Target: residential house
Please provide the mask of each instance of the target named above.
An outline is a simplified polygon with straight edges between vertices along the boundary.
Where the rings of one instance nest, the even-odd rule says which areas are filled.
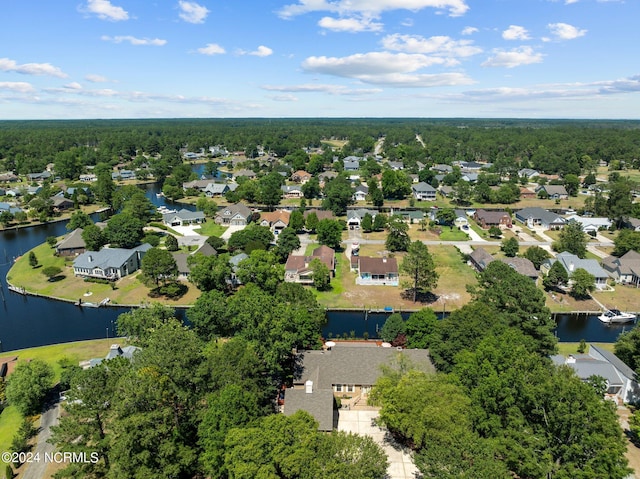
[[[327,181],[328,181],[337,177],[339,173],[332,171],[328,171],[318,174],[318,176],[320,187],[324,187]]]
[[[619,283],[628,284],[636,287],[636,288],[640,287],[640,253],[631,249],[621,257],[609,256],[602,260],[602,266],[605,271],[607,271],[614,280]]]
[[[400,161],[390,161],[387,163],[390,169],[396,171],[403,170],[404,168],[404,163]]]
[[[85,252],[86,250],[86,245],[84,239],[82,238],[83,228],[76,228],[63,239],[57,243],[55,247],[57,255],[65,257],[76,256]]]
[[[275,237],[276,237],[280,234],[282,230],[288,226],[291,212],[282,210],[278,210],[273,212],[262,212],[259,221],[259,225],[268,227]]]
[[[55,211],[65,211],[74,207],[74,202],[70,199],[63,197],[55,196],[51,198],[53,203],[52,205]]]
[[[0,188],[0,196],[5,196],[6,194],[6,189],[1,187]]]
[[[212,246],[205,242],[201,247],[191,253],[187,253],[173,252],[171,253],[176,263],[178,271],[178,279],[183,280],[188,279],[190,272],[190,268],[188,258],[197,254],[200,254],[208,257],[217,255],[217,252]]]
[[[366,201],[366,198],[368,194],[369,189],[367,185],[362,184],[358,186],[355,189],[353,196],[353,200],[356,201]]]
[[[454,224],[459,227],[468,226],[469,222],[468,217],[465,211],[460,209],[455,209],[454,212],[456,216],[455,221],[454,219]]]
[[[19,177],[12,172],[6,172],[1,174],[0,175],[0,182],[15,182],[19,181]]]
[[[42,190],[42,186],[28,186],[26,190],[26,194],[31,195],[35,195],[39,194]]]
[[[532,228],[536,226],[541,226],[546,229],[553,230],[562,229],[567,223],[566,219],[557,214],[540,207],[528,207],[515,212],[515,218],[522,223],[527,225],[528,228]]]
[[[343,405],[366,404],[367,398],[376,382],[383,373],[383,366],[392,364],[402,357],[407,359],[414,367],[426,373],[434,373],[435,369],[430,359],[428,351],[423,349],[412,349],[400,350],[388,347],[381,347],[379,342],[372,341],[354,346],[340,342],[324,350],[303,351],[297,354],[293,386],[285,391],[283,410],[284,415],[291,415],[300,410],[307,411],[317,420],[321,431],[330,431],[337,426],[336,398],[340,398]]]
[[[582,230],[587,233],[594,233],[602,229],[606,229],[610,228],[613,223],[610,219],[602,217],[591,217],[581,216],[574,214],[566,218],[567,223],[575,221],[582,225]]]
[[[136,178],[135,171],[123,169],[112,173],[112,179],[115,180],[132,180]]]
[[[285,265],[285,282],[291,282],[303,284],[313,284],[313,272],[310,267],[311,262],[316,258],[326,265],[330,272],[332,277],[335,276],[335,250],[324,245],[315,249],[310,256],[296,255],[290,254]]]
[[[487,168],[492,165],[485,163],[480,163],[473,161],[468,162],[466,161],[459,161],[458,164],[462,170],[471,171],[479,171],[484,168]]]
[[[419,201],[432,201],[436,200],[436,189],[428,183],[423,182],[419,182],[419,183],[412,185],[412,191],[415,199]]]
[[[626,222],[626,226],[631,229],[635,231],[640,231],[640,219],[636,218],[629,218]]]
[[[95,174],[91,173],[89,174],[82,174],[79,176],[79,180],[82,182],[93,182],[97,181],[97,177]]]
[[[140,351],[141,348],[134,346],[128,346],[122,347],[118,344],[112,344],[107,355],[103,358],[94,358],[82,361],[78,365],[83,369],[89,369],[97,366],[106,361],[121,357],[130,360],[132,360],[136,352]]]
[[[445,175],[449,173],[453,172],[453,168],[451,165],[441,164],[434,164],[430,169],[430,170],[435,171],[441,174]]]
[[[466,182],[473,183],[477,182],[478,178],[478,173],[466,172],[462,174],[461,179]]]
[[[474,215],[474,219],[483,229],[487,229],[493,226],[510,228],[512,227],[512,220],[510,215],[505,211],[491,211],[482,209],[478,209]]]
[[[518,171],[518,176],[521,178],[525,178],[529,181],[530,181],[535,177],[539,175],[539,173],[537,170],[529,168],[523,168]]]
[[[210,182],[207,186],[204,191],[205,195],[210,198],[213,197],[222,196],[226,194],[227,192],[236,190],[238,186],[236,183],[218,183]]]
[[[419,161],[417,161],[416,164],[418,171],[421,171],[425,169],[426,167],[427,166],[423,163]]]
[[[550,199],[567,199],[569,195],[566,189],[563,185],[548,185],[538,186],[535,190],[538,196],[545,196]]]
[[[146,243],[133,249],[111,248],[104,248],[99,251],[86,251],[78,256],[74,261],[73,266],[75,276],[98,278],[113,280],[117,280],[136,271],[140,268],[142,258],[146,252],[152,247]]]
[[[360,169],[360,162],[362,159],[358,157],[354,156],[349,156],[343,159],[343,161],[344,171],[356,171]]]
[[[378,258],[363,256],[357,256],[357,269],[358,275],[356,279],[356,284],[361,285],[375,285],[398,286],[399,282],[398,264],[396,258]]]
[[[190,189],[196,189],[202,192],[207,188],[209,184],[213,183],[213,181],[209,179],[199,179],[197,180],[193,180],[188,182],[184,182],[182,185],[183,190],[186,191]]]
[[[577,354],[566,357],[559,355],[551,356],[555,366],[566,366],[572,368],[581,380],[587,381],[594,377],[601,377],[605,379],[607,388],[604,396],[618,404],[629,403],[636,403],[640,398],[640,392],[635,371],[627,365],[613,353],[605,350],[593,344],[589,344],[588,354]]]
[[[445,185],[441,185],[438,190],[443,197],[449,197],[452,195],[453,191],[453,187],[451,186]]]
[[[252,213],[251,209],[241,203],[237,203],[226,207],[219,211],[214,218],[214,223],[226,226],[246,226],[251,221]]]
[[[290,178],[292,182],[303,184],[307,183],[312,177],[312,174],[309,173],[303,170],[299,170],[293,173],[292,172],[291,178]]]
[[[238,267],[241,262],[249,257],[246,253],[240,253],[231,257],[229,261],[232,269],[231,277],[229,279],[228,283],[235,287],[236,287],[242,284],[236,273],[237,273]]]
[[[21,208],[12,205],[12,204],[4,202],[0,202],[0,213],[7,211],[8,212],[12,214],[23,211]]]
[[[523,199],[532,199],[537,197],[535,191],[525,187],[520,187],[520,198]]]
[[[252,170],[246,169],[243,169],[239,170],[233,174],[233,179],[237,181],[237,179],[241,177],[245,177],[250,179],[254,179],[257,177],[256,173]]]
[[[598,289],[602,289],[606,287],[609,276],[605,270],[600,265],[596,259],[582,259],[575,255],[565,251],[560,253],[554,258],[546,260],[541,268],[546,274],[555,261],[560,262],[567,272],[570,278],[574,271],[578,269],[583,269],[595,277],[594,286]]]
[[[526,258],[520,257],[515,257],[495,258],[481,247],[477,247],[469,256],[469,264],[480,273],[493,261],[500,261],[508,265],[521,275],[526,276],[535,281],[538,277],[538,272],[532,262]]]
[[[426,217],[426,213],[422,210],[414,210],[405,209],[392,213],[400,216],[404,219],[403,220],[411,224],[419,223],[421,221]]]
[[[199,211],[191,211],[183,208],[177,212],[173,213],[167,213],[163,214],[163,223],[168,226],[183,226],[195,224],[200,224],[205,222],[205,216],[203,212]]]
[[[282,189],[284,198],[301,198],[305,196],[300,185],[282,185],[281,188]]]
[[[415,174],[408,174],[407,176],[410,178],[411,182],[411,183],[416,184],[420,182],[419,177],[419,175]]]
[[[375,210],[371,210],[360,208],[361,209],[349,210],[347,212],[347,226],[351,229],[359,229],[361,224],[362,220],[366,214],[370,214],[374,219],[378,212]]]
[[[51,172],[45,170],[45,171],[38,173],[31,173],[27,174],[27,178],[29,182],[40,181],[46,180],[50,178],[52,176]]]

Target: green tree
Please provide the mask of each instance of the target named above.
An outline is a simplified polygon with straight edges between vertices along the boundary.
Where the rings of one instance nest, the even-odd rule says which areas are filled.
[[[62,272],[61,268],[57,266],[47,266],[41,270],[42,274],[46,276],[47,277],[49,281],[51,281]]]
[[[161,325],[173,319],[175,313],[172,308],[154,302],[150,307],[133,309],[128,312],[120,314],[117,319],[117,329],[118,335],[131,338],[138,345],[144,347],[147,343],[149,336]]]
[[[201,211],[207,216],[211,217],[215,216],[218,210],[218,206],[216,202],[206,197],[200,197],[196,202],[196,208]]]
[[[261,226],[255,223],[252,223],[241,230],[233,232],[229,238],[227,245],[230,251],[245,250],[250,243],[259,243],[263,249],[272,242],[274,238],[273,234],[269,228],[265,226]]]
[[[2,211],[0,214],[0,224],[2,224],[5,228],[12,223],[14,219],[14,215],[11,212],[7,211]]]
[[[405,333],[405,323],[400,313],[394,313],[389,315],[385,321],[385,322],[380,330],[380,336],[385,342],[393,343],[396,339],[400,335]]]
[[[284,269],[283,265],[279,264],[274,253],[269,251],[255,250],[248,257],[240,262],[236,270],[236,275],[243,284],[253,283],[258,285],[264,290],[274,293],[278,285],[284,281]]]
[[[329,289],[331,278],[331,274],[327,265],[323,263],[320,259],[316,258],[310,262],[309,266],[312,272],[313,282],[315,288],[320,291],[324,291]]]
[[[629,217],[633,209],[633,199],[632,192],[635,188],[635,184],[630,179],[619,179],[616,181],[610,181],[609,186],[609,196],[607,202],[608,217],[614,220],[618,228],[622,228]]]
[[[430,308],[424,308],[411,314],[405,323],[406,347],[410,349],[428,349],[438,339],[438,333],[439,321],[434,311]]]
[[[284,183],[284,179],[281,175],[274,171],[258,180],[258,196],[257,200],[271,208],[279,203],[282,197],[282,192],[281,187]]]
[[[633,328],[628,331],[625,331],[620,334],[614,346],[614,351],[617,357],[632,369],[636,371],[640,370],[640,328]]]
[[[368,183],[369,189],[368,196],[373,205],[378,208],[383,206],[384,202],[384,195],[382,191],[379,187],[377,180],[372,178]]]
[[[450,226],[454,224],[456,217],[455,211],[451,208],[442,208],[437,211],[436,217],[437,221],[441,224]]]
[[[144,224],[137,218],[127,213],[120,213],[115,215],[109,220],[105,229],[104,233],[109,242],[113,246],[123,248],[132,248],[139,243],[144,235],[143,228]]]
[[[87,250],[92,251],[99,251],[108,241],[106,237],[101,228],[94,224],[85,226],[81,235],[85,243]]]
[[[221,291],[213,289],[204,292],[199,296],[192,308],[187,309],[187,317],[192,324],[197,335],[204,341],[209,341],[215,338],[227,336],[231,335],[231,329],[230,324],[226,316],[226,295]]]
[[[292,229],[296,232],[302,231],[305,225],[304,214],[303,216],[303,211],[299,210],[295,210],[291,212],[288,227]],[[316,218],[317,220],[317,215]]]
[[[567,174],[563,176],[563,181],[565,188],[570,196],[577,196],[578,191],[580,187],[580,180],[578,176],[574,174]]]
[[[557,241],[553,243],[552,247],[555,251],[560,252],[566,251],[575,255],[581,258],[585,258],[586,254],[586,247],[588,239],[582,229],[582,225],[576,221],[571,221],[561,230]]]
[[[471,197],[472,191],[469,182],[459,179],[453,186],[452,196],[453,200],[456,204],[461,205],[468,204]]]
[[[34,359],[28,362],[19,362],[13,373],[7,381],[6,388],[6,397],[8,402],[16,407],[17,410],[24,416],[39,414],[45,398],[52,385],[54,375],[52,367],[45,362],[39,359]]]
[[[387,225],[388,232],[385,244],[386,248],[390,251],[407,251],[411,242],[408,232],[409,226],[400,215],[394,215],[389,218]]]
[[[389,199],[404,199],[407,195],[411,194],[411,185],[410,180],[406,174],[402,171],[386,170],[382,173],[382,178],[381,180],[383,197]]]
[[[309,181],[302,185],[302,191],[305,199],[311,199],[319,197],[321,192],[319,181],[317,177],[312,177]]]
[[[39,261],[36,255],[33,251],[30,251],[28,257],[29,265],[33,268],[35,268],[39,266]]]
[[[494,238],[498,238],[502,236],[502,231],[499,227],[495,226],[491,226],[488,231],[490,237]]]
[[[436,287],[438,279],[438,274],[435,269],[435,263],[426,245],[420,241],[411,242],[403,259],[400,265],[400,272],[408,276],[408,280],[402,281],[402,287],[411,290],[413,294],[413,301],[416,301],[418,293],[426,294]]]
[[[635,231],[627,229],[622,229],[619,233],[614,240],[615,250],[614,248],[613,254],[616,256],[622,256],[631,250],[635,251],[640,252],[640,231]]]
[[[307,216],[305,222],[305,227],[308,231],[312,232],[316,232],[319,221],[317,214],[314,212],[310,212]]]
[[[227,291],[231,286],[229,281],[232,273],[232,269],[229,262],[230,258],[229,254],[206,256],[199,254],[191,255],[186,259],[190,269],[189,280],[198,287],[201,291],[209,291],[214,290],[223,291]]]
[[[74,212],[71,216],[69,221],[66,226],[66,230],[72,231],[78,228],[84,228],[89,225],[93,223],[90,217],[84,212],[79,210]]]
[[[365,232],[371,232],[373,229],[373,218],[371,214],[370,213],[366,213],[362,219],[361,223],[361,227],[364,233]]]
[[[578,268],[572,273],[570,278],[572,286],[571,291],[571,295],[579,299],[588,298],[590,294],[595,288],[595,276],[591,274],[583,268]]]
[[[324,219],[319,221],[316,229],[317,233],[317,240],[321,245],[325,245],[331,248],[336,249],[340,248],[342,240],[342,226],[339,221],[328,219]]]
[[[560,261],[555,261],[552,265],[547,274],[543,279],[543,284],[546,289],[557,289],[562,286],[568,284],[569,276],[566,270]]]
[[[170,252],[166,250],[152,247],[144,255],[141,262],[141,269],[144,275],[149,278],[158,286],[161,283],[166,284],[167,281],[172,280],[177,276],[178,270],[176,262]]]
[[[349,181],[344,176],[340,175],[325,184],[324,191],[324,198],[321,206],[325,209],[331,210],[337,217],[345,214],[348,205],[353,204],[353,189]]]
[[[514,237],[512,237],[503,239],[501,246],[501,249],[507,257],[514,257],[518,254],[519,248],[519,244],[518,240]]]
[[[543,262],[548,259],[551,258],[551,254],[543,248],[534,245],[529,247],[522,256],[528,259],[534,264],[535,268],[539,270]]]
[[[165,246],[167,250],[171,252],[178,251],[179,247],[178,241],[176,237],[170,234],[168,234],[165,238]]]
[[[388,221],[389,218],[384,214],[383,213],[379,213],[375,215],[373,223],[373,231],[381,231],[387,227]]]
[[[280,233],[276,241],[276,245],[277,255],[280,257],[281,261],[285,261],[291,253],[295,250],[299,249],[301,245],[300,240],[294,229],[290,227],[285,227]]]

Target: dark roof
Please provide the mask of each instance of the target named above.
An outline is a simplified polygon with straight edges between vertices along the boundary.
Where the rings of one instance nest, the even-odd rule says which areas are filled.
[[[615,369],[626,377],[630,379],[635,379],[636,375],[635,371],[627,365],[619,358],[615,354],[608,351],[600,348],[593,344],[589,344],[590,349],[599,354],[607,361],[615,367]]]
[[[303,389],[287,389],[285,393],[285,399],[283,411],[285,415],[289,416],[300,410],[304,410],[313,416],[319,424],[318,429],[322,431],[332,431],[337,423],[337,410],[335,406],[335,401],[332,389],[317,390],[314,386],[312,393],[308,393]]]
[[[318,220],[327,219],[335,219],[335,216],[333,212],[329,210],[310,209],[305,211],[303,215],[305,219],[312,213],[315,213],[318,219]]]
[[[190,255],[186,253],[181,253],[173,252],[172,255],[176,263],[179,274],[183,274],[187,275],[190,273],[190,269],[187,260]]]
[[[290,254],[287,259],[285,266],[285,271],[294,271],[299,272],[307,270],[309,265],[313,259],[318,259],[328,267],[331,272],[335,269],[335,250],[323,245],[314,250],[311,256],[297,255]]]
[[[521,257],[508,257],[506,258],[500,258],[499,260],[507,264],[519,273],[530,278],[537,279],[538,273],[533,263],[529,259]]]
[[[85,242],[82,237],[83,230],[82,228],[78,228],[74,230],[56,245],[56,250],[72,249],[85,248],[86,246]]]
[[[383,274],[398,272],[398,267],[396,258],[376,258],[364,256],[359,256],[359,269],[360,273]]]
[[[487,223],[496,223],[494,224],[500,223],[502,218],[510,215],[505,211],[490,211],[482,209],[478,209],[476,213],[477,218],[483,220]]]
[[[566,220],[557,214],[540,207],[530,207],[519,210],[515,213],[517,218],[522,221],[526,221],[530,218],[534,220],[540,220],[547,224],[551,224],[557,222],[562,223],[566,223]]]
[[[485,250],[481,247],[479,247],[473,251],[469,256],[469,257],[476,267],[482,271],[493,261],[495,260],[492,255]]]
[[[303,384],[310,379],[318,389],[332,389],[334,384],[342,384],[368,386],[372,386],[382,374],[381,365],[391,365],[400,355],[409,359],[412,365],[427,372],[435,372],[428,351],[423,349],[408,349],[398,350],[394,348],[373,347],[355,347],[342,345],[339,343],[330,350],[326,351],[304,351],[298,354],[297,360],[300,366],[294,374],[294,383]]]

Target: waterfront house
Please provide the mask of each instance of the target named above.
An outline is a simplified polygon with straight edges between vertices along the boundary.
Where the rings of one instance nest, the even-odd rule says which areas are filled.
[[[602,260],[602,266],[616,282],[631,285],[637,288],[640,287],[640,253],[631,249],[621,257],[609,256]]]
[[[375,285],[398,286],[399,282],[398,266],[396,258],[378,258],[363,256],[357,256],[357,271],[356,284],[361,285]]]
[[[224,226],[246,226],[251,221],[252,213],[251,209],[242,203],[237,203],[226,207],[225,207],[216,213],[214,220],[215,224],[220,224]]]
[[[313,272],[310,267],[310,263],[316,258],[326,265],[329,270],[332,277],[335,276],[335,250],[324,245],[315,249],[310,256],[298,255],[289,254],[285,266],[285,282],[290,282],[304,284],[313,284]]]
[[[423,182],[419,182],[419,183],[412,185],[412,191],[415,199],[419,201],[432,201],[436,200],[436,189],[428,183]]]
[[[254,179],[258,176],[257,175],[253,170],[246,169],[242,169],[240,170],[239,170],[233,174],[233,178],[236,182],[238,180],[237,179],[241,177],[245,177],[249,179]]]
[[[65,257],[76,256],[85,252],[86,250],[86,245],[84,239],[82,238],[83,228],[76,228],[63,239],[55,245],[57,255]]]
[[[225,184],[227,183],[219,183],[209,182],[203,191],[207,197],[211,198],[225,195],[228,191],[235,191],[238,185],[235,183]]]
[[[513,257],[495,258],[481,247],[477,247],[469,256],[469,262],[474,269],[481,273],[492,261],[500,261],[508,265],[517,272],[535,281],[538,277],[538,272],[532,262],[526,258],[520,257]]]
[[[100,365],[103,361],[107,361],[121,357],[131,361],[136,353],[142,349],[135,346],[128,346],[122,347],[117,343],[111,345],[108,354],[103,358],[93,358],[79,362],[79,366],[84,370]]]
[[[65,211],[74,207],[74,202],[66,197],[55,196],[51,198],[54,211],[60,212]]]
[[[140,268],[142,258],[146,252],[152,247],[146,243],[132,249],[114,248],[104,248],[99,251],[86,251],[78,256],[74,261],[73,265],[74,273],[76,276],[106,279],[114,281],[133,273]]]
[[[600,265],[596,259],[582,259],[577,256],[566,251],[560,253],[554,258],[546,260],[541,268],[546,274],[555,261],[560,261],[570,278],[574,271],[578,269],[583,269],[595,277],[594,286],[598,289],[602,289],[606,287],[609,276],[605,270]]]
[[[413,367],[427,373],[435,372],[428,350],[414,349],[399,350],[395,348],[381,347],[379,343],[373,341],[365,343],[360,342],[357,346],[344,344],[340,342],[326,350],[303,351],[297,354],[293,383],[293,387],[285,390],[283,413],[290,416],[300,409],[306,411],[317,420],[321,431],[330,431],[337,426],[336,398],[341,400],[343,407],[347,405],[366,404],[368,396],[376,382],[383,373],[383,365],[389,366],[403,357],[407,359]]]
[[[217,255],[217,251],[208,243],[205,242],[201,247],[191,253],[187,253],[173,252],[171,253],[176,263],[178,271],[178,279],[183,280],[188,279],[190,272],[190,267],[188,262],[188,258],[195,255],[199,254],[205,256],[212,256]]]
[[[0,381],[3,381],[7,379],[9,375],[13,372],[17,364],[18,360],[18,356],[12,356],[4,357],[0,358]]]
[[[163,214],[163,223],[168,226],[183,226],[195,224],[200,224],[205,222],[205,216],[203,212],[199,211],[193,211],[187,210],[183,208],[179,211],[174,213],[169,213]]]
[[[588,381],[595,377],[605,378],[607,388],[604,396],[618,404],[627,403],[636,403],[640,398],[640,389],[635,371],[628,366],[613,353],[589,343],[589,354],[577,354],[566,357],[559,355],[551,356],[555,366],[566,366],[572,368],[581,380]]]

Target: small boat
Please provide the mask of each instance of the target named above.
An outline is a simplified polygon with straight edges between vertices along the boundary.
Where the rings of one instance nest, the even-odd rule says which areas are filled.
[[[636,314],[622,312],[617,309],[611,309],[606,311],[602,314],[597,317],[601,322],[609,324],[619,324],[626,323],[636,320]]]

